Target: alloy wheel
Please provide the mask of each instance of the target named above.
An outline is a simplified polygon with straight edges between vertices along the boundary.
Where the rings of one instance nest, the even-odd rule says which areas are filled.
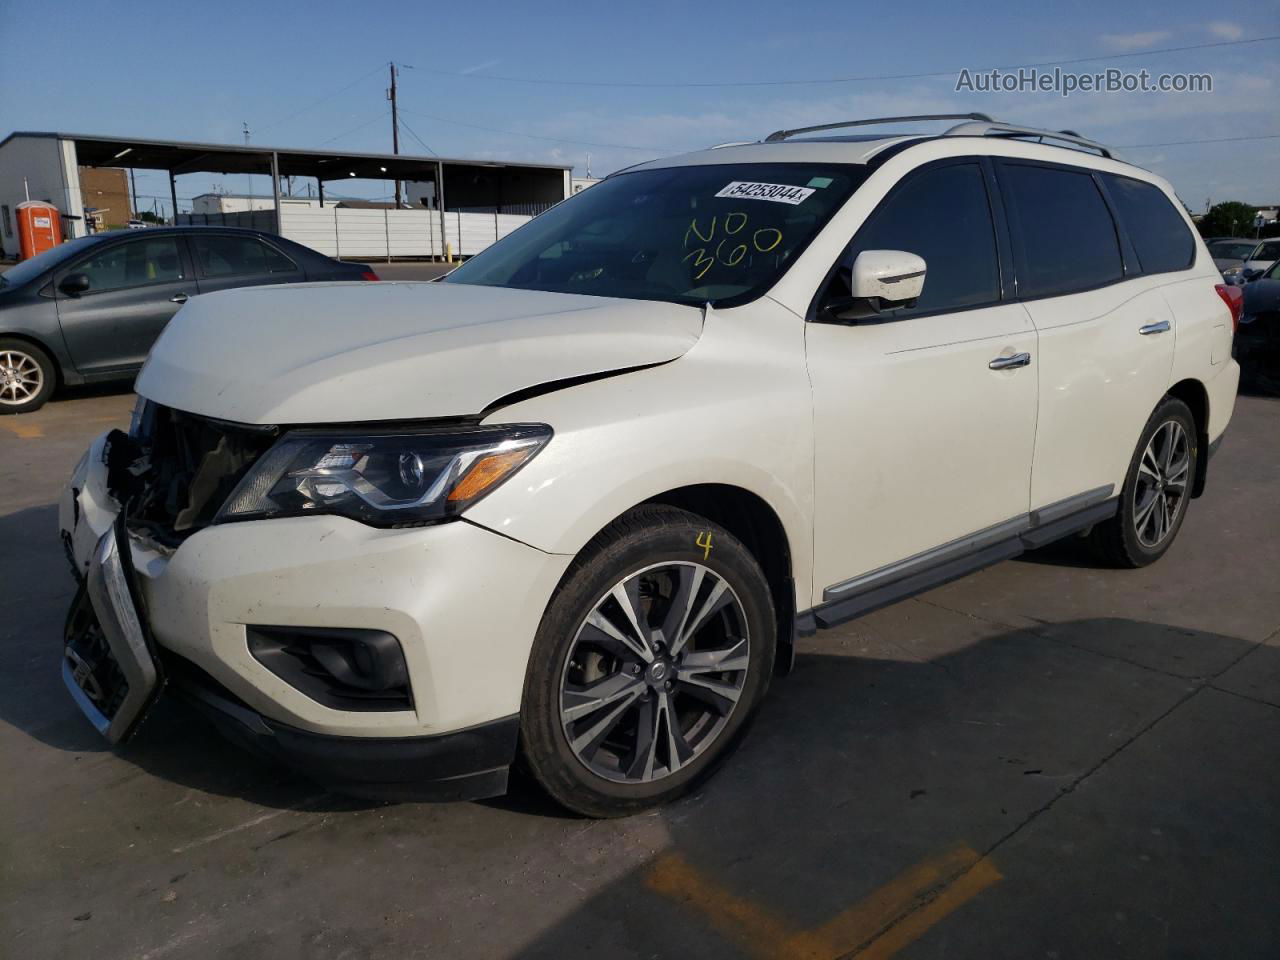
[[[580,626],[562,672],[560,691],[561,724],[571,751],[583,765],[602,778],[621,783],[646,783],[672,776],[702,754],[723,732],[742,695],[748,674],[750,647],[746,615],[738,596],[724,579],[703,564],[682,561],[656,564],[625,577],[600,598]]]
[[[39,395],[44,385],[44,373],[36,359],[25,352],[14,350],[2,350],[0,354],[0,404],[15,406],[27,403]]]
[[[1133,501],[1133,520],[1135,532],[1140,543],[1149,550],[1157,547],[1170,535],[1187,501],[1191,462],[1190,440],[1182,424],[1176,420],[1168,420],[1157,429],[1146,446],[1139,463]]]

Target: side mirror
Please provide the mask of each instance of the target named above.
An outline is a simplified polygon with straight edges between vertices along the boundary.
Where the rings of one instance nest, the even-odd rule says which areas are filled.
[[[90,282],[88,276],[83,273],[75,273],[65,276],[58,287],[62,292],[72,296],[80,294],[87,291],[90,287]]]
[[[852,266],[852,296],[860,298],[875,298],[896,305],[909,305],[908,301],[915,301],[922,292],[926,275],[926,264],[924,259],[915,254],[903,251],[885,250],[870,250],[859,253]]]
[[[910,252],[893,250],[868,250],[858,254],[850,268],[851,296],[831,301],[823,307],[824,314],[832,320],[853,321],[877,315],[881,310],[913,306],[923,289],[926,276],[926,264],[923,258]]]

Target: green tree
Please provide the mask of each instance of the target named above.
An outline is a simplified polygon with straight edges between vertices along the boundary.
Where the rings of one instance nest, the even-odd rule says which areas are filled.
[[[1204,217],[1199,221],[1198,226],[1201,236],[1231,236],[1248,237],[1252,235],[1254,228],[1254,220],[1257,214],[1257,208],[1238,201],[1229,201],[1214,205]]]

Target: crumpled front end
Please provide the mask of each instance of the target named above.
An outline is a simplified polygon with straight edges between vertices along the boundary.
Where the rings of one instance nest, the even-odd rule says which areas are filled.
[[[397,529],[376,528],[345,517],[325,515],[214,523],[218,510],[247,471],[275,440],[275,431],[228,424],[146,403],[131,435],[116,430],[97,439],[76,470],[60,504],[60,525],[73,564],[82,577],[92,570],[105,539],[120,534],[139,620],[153,645],[158,677],[205,709],[225,732],[343,791],[368,795],[451,799],[500,793],[514,749],[525,667],[540,616],[570,558],[549,554],[464,521]]]

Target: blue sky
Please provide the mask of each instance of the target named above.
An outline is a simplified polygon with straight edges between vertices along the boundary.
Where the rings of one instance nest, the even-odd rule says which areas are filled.
[[[1280,34],[1278,0],[1122,4],[1006,2],[902,4],[717,2],[405,4],[131,2],[87,5],[48,0],[0,0],[0,132],[29,128],[240,143],[245,121],[256,144],[374,151],[391,149],[385,94],[387,60],[402,64],[402,151],[437,154],[567,163],[584,174],[588,152],[596,176],[650,157],[729,140],[757,138],[777,127],[855,117],[974,109],[1037,126],[1069,128],[1117,146],[1280,133],[1280,41],[1080,64],[1072,70],[1124,68],[1212,73],[1211,94],[956,94],[954,76],[792,86],[635,88],[588,85],[601,82],[707,83],[921,73],[1107,55]],[[1121,156],[1165,175],[1193,210],[1220,199],[1280,202],[1280,139],[1120,150]],[[13,54],[22,39],[56,38],[57,56],[44,68]],[[179,180],[180,197],[207,191],[218,178],[199,174]],[[168,195],[164,175],[139,175],[138,193]],[[579,85],[512,83],[491,76],[573,81]],[[390,190],[369,182],[351,191],[368,197]],[[230,190],[245,190],[245,176],[222,182]]]

